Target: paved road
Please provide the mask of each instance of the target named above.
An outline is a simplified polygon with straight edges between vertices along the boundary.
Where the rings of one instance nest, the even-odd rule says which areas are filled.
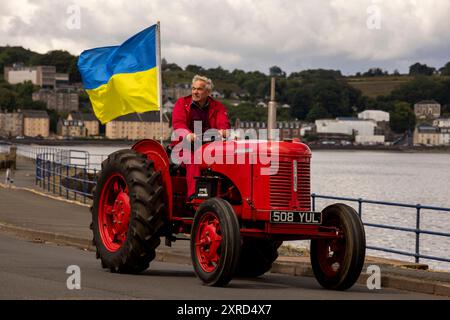
[[[270,273],[258,279],[235,279],[226,288],[215,288],[202,285],[195,275],[191,266],[167,263],[153,262],[150,269],[140,275],[131,275],[113,274],[101,268],[93,253],[70,247],[65,247],[47,243],[36,243],[16,238],[8,234],[0,234],[0,299],[134,299],[207,300],[211,299],[232,300],[253,300],[356,299],[440,299],[440,297],[388,289],[382,289],[378,291],[370,291],[361,285],[357,285],[347,292],[337,292],[324,290],[316,282],[314,278],[306,277],[297,277]],[[81,290],[68,290],[66,284],[69,275],[66,271],[69,265],[78,265],[81,271]]]
[[[21,227],[50,232],[54,232],[88,239],[92,239],[92,233],[89,227],[91,220],[91,216],[88,207],[78,205],[51,199],[23,190],[16,190],[0,188],[0,221],[9,224]]]

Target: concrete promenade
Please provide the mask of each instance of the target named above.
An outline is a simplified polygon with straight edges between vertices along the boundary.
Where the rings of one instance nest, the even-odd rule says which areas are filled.
[[[71,201],[43,191],[40,187],[35,185],[34,170],[34,165],[32,161],[19,158],[13,186],[5,185],[4,180],[5,171],[0,171],[0,231],[7,232],[32,241],[57,243],[57,244],[74,246],[89,250],[94,250],[91,243],[92,233],[89,227],[91,220],[89,205]],[[370,257],[366,257],[366,263],[358,282],[364,285],[369,275],[365,273],[369,265],[378,265],[381,269],[381,286],[398,289],[450,297],[450,273],[422,270],[425,266],[406,262]],[[308,256],[291,256],[281,255],[274,264],[271,272],[300,276],[313,276]],[[157,260],[183,264],[191,264],[189,245],[189,241],[176,241],[171,248],[165,246],[163,240],[157,251]],[[91,258],[95,259],[94,253]]]

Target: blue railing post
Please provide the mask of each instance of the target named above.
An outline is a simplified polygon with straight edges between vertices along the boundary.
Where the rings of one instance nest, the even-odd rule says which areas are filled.
[[[74,198],[75,202],[77,198],[77,190],[76,192],[77,184],[77,180],[74,180],[74,185],[75,185],[73,189]],[[77,179],[77,166],[75,165],[74,167],[75,171],[74,175],[74,179]]]
[[[66,165],[66,175],[65,179],[66,185],[65,184],[66,192],[66,199],[69,199],[69,189],[71,186],[71,180],[69,178],[69,167],[70,166]]]
[[[358,200],[358,213],[360,218],[362,218],[362,204],[363,200],[364,199],[360,198]]]
[[[86,203],[86,195],[87,191],[86,184],[87,175],[86,174],[86,166],[83,171],[83,199],[84,203]]]
[[[420,217],[421,205],[419,204],[416,205],[417,210],[416,221],[416,232],[415,230],[416,235],[416,239],[415,262],[418,263],[419,263],[420,259]]]
[[[59,182],[59,196],[63,195],[62,194],[62,165],[60,162],[58,165]]]
[[[51,173],[51,164],[50,160],[47,160],[47,191],[50,192],[50,187],[51,181],[50,177]]]
[[[56,191],[56,171],[54,153],[52,155],[52,170],[53,180],[52,178],[53,182],[53,192],[55,195]]]

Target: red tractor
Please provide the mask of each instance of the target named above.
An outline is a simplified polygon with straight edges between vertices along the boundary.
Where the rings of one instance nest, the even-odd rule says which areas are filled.
[[[306,145],[295,139],[288,141],[218,141],[204,144],[197,152],[205,152],[213,147],[212,154],[224,160],[213,163],[201,162],[201,175],[196,178],[196,193],[194,198],[187,198],[187,187],[184,167],[171,162],[167,149],[154,140],[141,140],[130,149],[114,152],[103,162],[94,193],[92,216],[93,241],[102,265],[114,272],[137,273],[146,270],[155,256],[155,250],[160,244],[160,238],[164,237],[168,246],[181,235],[190,234],[191,256],[196,275],[207,285],[224,287],[234,276],[257,277],[268,271],[278,256],[277,250],[283,241],[311,239],[310,254],[312,267],[315,277],[324,288],[342,290],[350,288],[356,281],[361,273],[365,256],[365,235],[362,223],[355,210],[345,204],[334,204],[327,207],[321,212],[311,212],[310,181],[310,167],[311,151]],[[261,161],[257,154],[262,152],[269,156],[270,161]],[[270,158],[276,152],[278,157]],[[246,161],[236,161],[240,157]]]

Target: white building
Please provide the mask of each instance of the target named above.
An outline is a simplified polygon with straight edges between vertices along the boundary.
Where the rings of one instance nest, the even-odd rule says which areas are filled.
[[[42,87],[55,87],[56,82],[55,78],[56,70],[56,66],[47,66],[25,67],[21,65],[14,65],[13,67],[4,67],[4,78],[8,83],[13,84],[17,84],[22,83],[27,81],[31,81],[35,85]]]
[[[450,127],[450,118],[440,118],[433,121],[433,126],[442,128],[445,127]]]
[[[366,110],[358,114],[358,119],[369,120],[373,120],[377,122],[381,122],[385,121],[388,122],[390,121],[390,117],[389,113],[384,111],[378,110]]]
[[[355,135],[355,143],[365,144],[384,143],[386,138],[382,135],[375,135],[375,128],[378,126],[374,120],[365,120],[353,118],[338,118],[336,119],[321,119],[315,121],[316,128],[317,134],[336,134]]]
[[[441,141],[440,141],[442,145],[446,145],[449,146],[450,144],[450,126],[448,127],[444,127],[440,128],[441,134]]]
[[[27,81],[31,81],[34,85],[37,85],[37,70],[35,69],[28,68],[26,69],[18,70],[14,70],[8,71],[8,82],[11,84],[16,84],[23,83]]]

